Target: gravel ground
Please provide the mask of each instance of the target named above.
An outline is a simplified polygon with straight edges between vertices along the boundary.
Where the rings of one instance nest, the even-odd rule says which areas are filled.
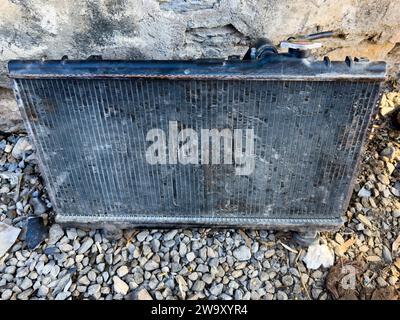
[[[322,233],[317,243],[307,249],[302,249],[292,241],[289,233],[268,231],[195,229],[185,230],[126,230],[118,239],[110,240],[100,230],[64,229],[52,222],[52,211],[36,165],[35,156],[27,139],[22,135],[0,136],[0,222],[22,229],[19,236],[9,251],[0,258],[0,299],[228,299],[398,299],[400,263],[399,253],[400,181],[400,132],[394,129],[390,114],[400,103],[400,94],[391,92],[384,96],[362,163],[344,225],[338,232]]]

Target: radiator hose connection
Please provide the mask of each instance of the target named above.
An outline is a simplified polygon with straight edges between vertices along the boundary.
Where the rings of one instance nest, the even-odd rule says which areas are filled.
[[[306,58],[310,56],[311,50],[322,47],[322,43],[312,41],[319,39],[333,37],[337,34],[333,31],[325,31],[323,32],[315,33],[307,35],[299,35],[290,37],[285,41],[280,42],[280,48],[288,48],[288,54],[300,58]],[[277,49],[274,45],[270,40],[265,38],[262,38],[257,40],[255,44],[249,48],[245,55],[244,54],[243,60],[257,60],[262,59],[268,56],[279,54]]]
[[[243,58],[243,60],[258,60],[270,55],[274,55],[278,54],[278,51],[274,44],[268,39],[264,38],[259,38],[261,39],[258,39],[254,46],[250,47],[246,53]]]
[[[282,41],[279,46],[282,48],[287,48],[290,55],[300,58],[306,58],[310,56],[312,49],[316,49],[322,47],[322,43],[312,41],[315,40],[325,38],[333,37],[336,35],[334,31],[325,31],[323,32],[315,33],[307,35],[300,35],[293,37],[289,37],[286,41]]]

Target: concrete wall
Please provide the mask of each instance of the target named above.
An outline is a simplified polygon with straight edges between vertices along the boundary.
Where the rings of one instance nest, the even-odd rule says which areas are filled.
[[[400,46],[400,0],[300,0],[296,1],[282,0],[122,0],[84,0],[78,1],[56,0],[0,0],[0,87],[9,87],[7,76],[6,64],[9,59],[22,58],[40,58],[44,56],[57,59],[66,54],[72,59],[83,58],[93,54],[101,54],[105,58],[185,59],[203,57],[224,57],[234,54],[244,54],[251,42],[258,37],[265,36],[277,43],[294,34],[315,32],[325,30],[336,30],[342,34],[341,39],[327,40],[324,47],[315,53],[321,56],[326,54],[332,59],[344,59],[346,55],[357,56],[365,56],[371,59],[385,59],[390,63],[390,74],[395,75],[399,68]],[[0,90],[0,130],[5,131],[9,127],[15,129],[15,124],[7,126],[6,119],[15,117],[15,111],[12,102],[1,101],[10,95]]]

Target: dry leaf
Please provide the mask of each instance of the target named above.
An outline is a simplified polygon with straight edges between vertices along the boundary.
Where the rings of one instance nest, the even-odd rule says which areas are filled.
[[[263,241],[262,240],[258,242],[262,243],[260,244],[262,245],[268,248],[268,247],[272,247],[275,246],[276,243],[272,241],[267,241],[269,242]]]
[[[279,243],[285,248],[289,251],[293,253],[296,253],[297,255],[298,251],[290,247],[279,240],[278,243]]]
[[[339,244],[343,244],[345,241],[340,233],[336,233],[335,236],[335,241],[339,243]]]
[[[338,255],[342,255],[356,242],[355,237],[352,237],[340,245],[335,248],[335,253]]]
[[[358,220],[365,225],[370,228],[372,228],[372,224],[371,223],[367,217],[361,214],[358,214],[357,217]]]
[[[245,241],[247,247],[251,248],[251,240],[248,236],[243,230],[239,229],[239,232]]]
[[[359,275],[361,271],[360,265],[355,261],[345,261],[341,258],[334,266],[330,268],[329,272],[326,279],[326,286],[327,288],[335,299],[343,300],[358,300],[355,288],[349,289],[344,288],[342,282],[344,277],[348,276],[350,270],[354,271],[354,275],[355,277]]]
[[[400,271],[400,258],[397,258],[394,263],[394,264]]]
[[[397,252],[398,249],[400,245],[400,234],[392,244],[392,252]]]
[[[380,288],[375,290],[372,295],[371,300],[397,300],[398,296],[398,293],[396,289],[392,287],[387,287],[383,288]]]
[[[374,256],[369,256],[365,258],[367,261],[372,262],[377,262],[381,261],[381,258],[379,256],[373,255]]]

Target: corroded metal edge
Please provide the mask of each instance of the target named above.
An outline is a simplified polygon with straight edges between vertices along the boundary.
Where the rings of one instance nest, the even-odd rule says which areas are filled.
[[[235,228],[264,229],[299,231],[308,231],[312,229],[321,231],[338,230],[343,224],[343,218],[321,219],[280,219],[267,218],[263,219],[259,218],[239,218],[234,221],[230,218],[221,218],[193,217],[189,216],[175,217],[135,216],[100,216],[96,217],[63,215],[58,214],[56,217],[56,222],[67,226],[80,226],[92,228],[102,228],[111,225],[124,229],[139,227],[177,228],[192,227]]]
[[[129,79],[133,78],[142,79],[154,79],[177,80],[234,80],[269,81],[335,81],[342,80],[369,81],[373,80],[380,81],[384,80],[386,76],[378,75],[357,75],[335,74],[329,75],[323,74],[303,75],[299,76],[295,75],[245,75],[210,75],[202,74],[180,75],[156,74],[144,74],[140,73],[132,74],[104,74],[100,75],[96,74],[69,74],[65,75],[48,73],[38,75],[34,74],[12,75],[10,73],[10,78],[15,79],[97,79]]]
[[[8,65],[9,77],[15,79],[39,79],[76,78],[80,79],[137,78],[168,79],[190,79],[253,80],[259,80],[324,81],[344,79],[365,80],[384,80],[386,75],[386,63],[382,61],[366,62],[353,62],[349,64],[343,61],[334,61],[328,65],[323,61],[319,61],[312,59],[302,59],[282,54],[258,60],[245,61],[241,60],[235,61],[226,60],[208,61],[190,60],[166,61],[156,60],[140,61],[102,60],[98,61],[84,60],[50,60],[46,61],[34,60],[11,60]]]
[[[361,142],[360,150],[357,156],[356,164],[354,168],[347,193],[343,203],[343,213],[344,215],[350,203],[351,199],[358,173],[360,172],[361,164],[362,160],[362,156],[366,149],[368,137],[372,130],[373,119],[379,111],[379,106],[383,92],[383,84],[381,83],[378,90],[377,94],[373,98],[373,102],[372,107],[373,109],[368,120],[368,123],[362,137]]]

